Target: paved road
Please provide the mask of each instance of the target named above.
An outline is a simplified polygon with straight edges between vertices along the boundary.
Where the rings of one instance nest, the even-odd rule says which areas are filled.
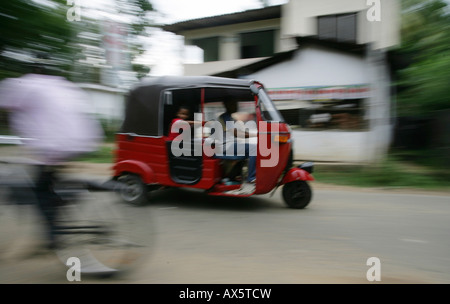
[[[142,223],[142,227],[149,230],[149,236],[155,237],[153,252],[139,270],[125,278],[98,280],[82,277],[82,283],[197,283],[252,284],[275,283],[299,284],[316,283],[367,283],[366,274],[370,267],[365,264],[370,257],[378,257],[381,263],[381,283],[450,283],[450,195],[435,193],[410,193],[406,191],[353,189],[313,184],[314,195],[312,204],[305,210],[294,210],[286,208],[278,191],[273,197],[264,196],[241,199],[232,198],[208,197],[199,192],[175,189],[160,191],[154,194],[152,204],[140,208],[150,213],[147,222]],[[17,257],[15,264],[0,265],[0,283],[66,283],[66,271],[47,256]]]

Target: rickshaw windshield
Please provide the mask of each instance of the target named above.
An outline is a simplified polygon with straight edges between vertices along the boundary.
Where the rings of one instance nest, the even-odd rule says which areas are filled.
[[[276,108],[265,90],[261,88],[258,92],[258,97],[259,101],[258,103],[261,109],[261,114],[264,119],[264,120],[269,121],[284,122],[284,120],[282,116]]]

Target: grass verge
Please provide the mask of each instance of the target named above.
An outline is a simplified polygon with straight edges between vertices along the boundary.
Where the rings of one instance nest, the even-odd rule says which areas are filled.
[[[103,144],[99,150],[91,153],[86,154],[76,159],[75,161],[89,162],[96,163],[113,163],[114,161],[114,145],[108,144]]]
[[[389,155],[385,160],[376,165],[368,166],[358,165],[334,165],[320,164],[316,165],[314,176],[318,182],[361,187],[405,188],[409,188],[431,190],[450,190],[450,175],[441,168],[430,166],[420,165],[414,162],[405,161],[395,155]]]

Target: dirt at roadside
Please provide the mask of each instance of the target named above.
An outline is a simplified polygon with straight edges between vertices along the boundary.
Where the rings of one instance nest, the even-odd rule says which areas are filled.
[[[68,162],[64,171],[67,173],[72,173],[82,175],[90,175],[102,177],[111,177],[113,173],[113,164],[107,163],[99,163],[79,162]]]

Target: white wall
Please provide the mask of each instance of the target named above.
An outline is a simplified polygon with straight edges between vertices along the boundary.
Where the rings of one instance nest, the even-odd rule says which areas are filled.
[[[268,88],[298,87],[315,86],[334,86],[345,85],[366,84],[371,82],[368,73],[368,67],[364,58],[340,52],[331,52],[320,47],[307,47],[295,53],[292,59],[280,63],[266,68],[260,71],[253,73],[245,78],[256,79],[264,84]]]
[[[262,57],[260,58],[255,58],[243,59],[220,61],[208,62],[201,64],[184,64],[184,76],[196,76],[213,75],[222,72],[235,69],[244,66],[260,61],[267,57]]]
[[[124,119],[125,97],[126,91],[118,89],[111,88],[104,86],[92,84],[78,84],[87,94],[89,96],[89,100],[92,106],[92,111],[100,118],[109,123],[115,123],[120,122]]]
[[[369,127],[371,131],[371,139],[369,143],[372,147],[371,151],[372,153],[371,158],[376,161],[383,157],[388,151],[393,135],[393,127],[391,119],[392,115],[391,111],[392,107],[391,94],[391,82],[386,55],[384,52],[371,50],[368,54],[366,61],[369,68],[373,94],[369,100],[368,105],[368,119],[370,124]]]
[[[301,131],[293,130],[294,150],[294,160],[313,161],[336,162],[367,163],[372,161],[371,156],[371,145],[368,145],[368,139],[370,136],[370,132],[323,131]]]

